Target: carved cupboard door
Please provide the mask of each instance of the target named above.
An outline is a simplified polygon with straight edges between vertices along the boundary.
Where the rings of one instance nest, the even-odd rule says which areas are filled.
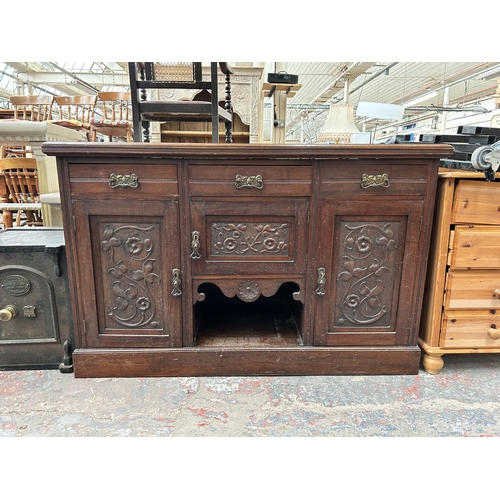
[[[253,202],[233,201],[191,201],[192,248],[191,263],[194,276],[231,275],[248,274],[265,276],[282,275],[300,277],[305,273],[308,230],[307,220],[310,201],[302,199],[279,200],[275,198],[272,202],[266,201]]]
[[[417,332],[415,326],[417,320],[418,286],[422,277],[418,276],[421,262],[420,253],[422,200],[402,201],[397,200],[385,201],[378,199],[370,203],[359,200],[323,201],[321,208],[321,233],[315,259],[315,344],[334,346],[382,346],[415,345]]]
[[[182,292],[182,277],[180,272],[178,203],[174,201],[95,201],[91,202],[74,202],[74,229],[78,258],[75,264],[78,274],[77,333],[81,332],[81,347],[106,347],[111,348],[134,347],[176,347],[181,345],[181,319],[180,296]]]

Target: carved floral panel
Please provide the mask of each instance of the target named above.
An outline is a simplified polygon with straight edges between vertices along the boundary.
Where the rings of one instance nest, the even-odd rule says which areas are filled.
[[[335,326],[357,326],[361,327],[374,326],[381,327],[390,326],[391,311],[395,289],[395,277],[400,266],[397,249],[399,244],[400,222],[353,222],[341,221],[338,243],[339,247],[336,302]]]
[[[147,225],[101,223],[99,226],[100,236],[102,280],[105,320],[106,328],[157,329],[162,328],[161,319],[162,287],[162,281],[160,273],[161,265],[161,258],[159,246],[159,225],[154,223]]]
[[[272,254],[284,256],[288,256],[289,248],[289,224],[269,222],[264,223],[256,222],[214,222],[211,226],[211,243],[212,255],[230,255],[241,256],[248,255],[257,256],[261,255],[264,256]]]

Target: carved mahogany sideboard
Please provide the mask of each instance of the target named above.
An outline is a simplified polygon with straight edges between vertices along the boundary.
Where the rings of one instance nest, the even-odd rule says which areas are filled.
[[[453,152],[449,145],[377,145],[293,146],[253,144],[193,145],[90,143],[44,143],[43,153],[57,156],[75,332],[74,371],[76,377],[249,375],[404,374],[418,374],[420,353],[417,343],[439,161]]]

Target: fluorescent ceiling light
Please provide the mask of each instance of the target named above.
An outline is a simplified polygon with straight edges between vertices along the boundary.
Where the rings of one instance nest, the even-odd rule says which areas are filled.
[[[426,100],[437,96],[438,94],[437,90],[433,91],[418,97],[405,103],[403,103],[404,108],[410,107],[416,104]]]
[[[356,109],[356,115],[369,117],[381,119],[394,120],[402,120],[404,112],[404,107],[399,105],[391,104],[387,103],[367,102],[359,102]]]

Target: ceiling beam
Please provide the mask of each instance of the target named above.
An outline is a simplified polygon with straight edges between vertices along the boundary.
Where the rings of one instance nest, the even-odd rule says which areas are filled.
[[[101,72],[81,71],[70,71],[60,68],[53,63],[49,63],[56,68],[56,71],[51,71],[45,66],[39,63],[7,62],[6,64],[16,72],[15,77],[23,83],[30,83],[36,85],[45,85],[57,87],[70,85],[74,85],[76,81],[84,82],[92,87],[99,88],[111,86],[128,88],[130,84],[127,71],[118,63],[104,63],[110,70]]]
[[[81,72],[70,75],[53,72],[18,72],[17,76],[20,80],[37,84],[56,85],[65,85],[72,84],[76,80],[82,80],[95,87],[110,86],[121,86],[128,87],[130,84],[128,74],[109,74],[103,73],[99,74],[91,73],[85,73]]]

